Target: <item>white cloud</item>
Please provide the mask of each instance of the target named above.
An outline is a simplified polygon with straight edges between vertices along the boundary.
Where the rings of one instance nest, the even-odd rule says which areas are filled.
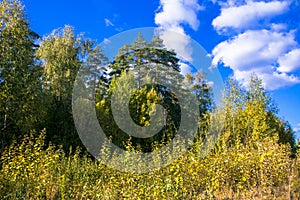
[[[282,23],[276,24],[277,23],[272,23],[271,26],[271,30],[274,31],[278,32],[281,31],[286,31],[287,29],[287,25]]]
[[[114,26],[114,25],[109,19],[106,18],[104,19],[106,26]]]
[[[284,87],[294,85],[300,83],[300,78],[294,74],[300,71],[300,50],[299,45],[295,38],[295,30],[291,30],[287,23],[282,23],[283,18],[274,20],[270,18],[289,12],[291,1],[285,0],[281,1],[277,0],[269,1],[254,1],[250,0],[240,1],[229,0],[225,2],[219,2],[221,9],[220,16],[216,17],[212,23],[217,32],[221,34],[226,33],[230,38],[216,45],[212,52],[213,61],[213,65],[216,66],[221,63],[225,66],[229,67],[233,70],[234,76],[240,83],[246,86],[248,83],[250,75],[254,73],[261,77],[267,89],[274,90]],[[233,30],[228,33],[227,30]]]
[[[299,84],[300,82],[299,78],[298,78],[293,75],[289,75],[285,73],[278,73],[271,70],[267,72],[261,72],[259,73],[255,70],[242,71],[236,70],[233,77],[244,86],[246,86],[247,88],[250,79],[250,75],[255,73],[257,76],[263,80],[263,84],[267,89],[271,90],[275,90],[284,87],[293,86],[291,85]]]
[[[181,74],[185,76],[187,73],[193,74],[192,73],[192,69],[188,64],[181,62],[180,61],[179,66],[180,64]]]
[[[284,87],[293,86],[291,85],[299,84],[300,82],[300,78],[293,75],[289,75],[285,73],[280,73],[274,72],[272,73],[267,73],[259,75],[261,77],[265,84],[265,87],[270,90],[275,90]]]
[[[297,133],[300,133],[300,123],[298,124],[294,127],[293,131]]]
[[[279,65],[279,69],[278,67],[277,71],[282,72],[288,73],[290,72],[294,72],[298,70],[300,70],[300,49],[298,48],[299,49],[295,49],[284,55],[280,57],[278,61]]]
[[[104,38],[103,42],[104,44],[108,44],[112,42],[109,40],[110,39]]]
[[[161,11],[155,15],[155,23],[160,26],[164,28],[172,28],[175,26],[180,26],[180,24],[187,24],[191,26],[194,30],[197,30],[199,25],[199,21],[197,18],[197,11],[198,11],[204,8],[197,3],[197,0],[160,0],[161,6],[160,4]]]
[[[299,83],[299,78],[285,73],[299,68],[299,63],[297,66],[297,60],[300,61],[300,57],[294,58],[293,56],[298,55],[299,52],[295,50],[298,44],[295,40],[293,31],[286,33],[275,32],[267,30],[249,30],[244,33],[240,34],[229,40],[220,43],[212,50],[213,59],[212,63],[216,66],[221,63],[233,70],[235,78],[244,85],[247,85],[249,77],[252,73],[258,74],[262,79],[268,89],[274,90],[283,87]]]
[[[180,59],[191,62],[193,60],[192,57],[192,50],[189,45],[190,43],[190,38],[189,36],[185,34],[184,29],[181,27],[174,27],[176,28],[168,29],[158,29],[157,32],[162,40],[163,40],[164,45],[169,49],[174,49],[180,58]]]
[[[213,60],[213,64],[216,65],[220,62],[223,62],[225,66],[230,67],[234,69],[240,69],[263,68],[266,66],[271,65],[278,59],[278,57],[284,53],[286,53],[291,49],[297,45],[297,43],[294,39],[294,32],[286,33],[279,33],[266,30],[258,30],[254,31],[250,30],[242,34],[240,34],[232,39],[222,42],[214,48],[212,53],[214,57]]]
[[[214,82],[212,81],[208,81],[207,84],[208,86],[213,87],[214,86]]]
[[[181,55],[182,59],[192,62],[192,52],[189,47],[190,41],[190,37],[185,33],[183,25],[189,25],[193,30],[197,30],[199,26],[200,22],[197,18],[197,12],[200,10],[205,9],[197,3],[197,0],[160,0],[160,6],[158,11],[155,16],[155,22],[159,27],[158,34],[164,41],[165,46],[170,49],[174,49],[177,53]]]
[[[226,28],[230,28],[241,29],[252,27],[258,24],[259,20],[263,20],[266,18],[281,14],[287,11],[289,6],[289,2],[285,1],[275,1],[267,2],[261,1],[257,2],[249,1],[246,3],[248,4],[237,6],[231,4],[235,4],[231,1],[227,5],[227,7],[222,8],[220,16],[214,19],[212,23],[215,29],[219,31],[221,30],[226,31]]]

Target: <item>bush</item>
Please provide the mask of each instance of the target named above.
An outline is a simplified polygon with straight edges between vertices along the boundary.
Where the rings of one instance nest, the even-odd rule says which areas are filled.
[[[199,155],[201,145],[198,141],[192,149],[169,166],[159,170],[143,174],[133,174],[120,172],[105,166],[93,159],[87,154],[77,150],[66,155],[61,147],[50,145],[46,147],[44,143],[45,130],[39,134],[31,133],[25,137],[19,145],[14,143],[3,152],[1,159],[2,165],[0,177],[0,199],[276,199],[299,198],[300,183],[299,178],[300,163],[298,158],[294,159],[290,158],[290,148],[285,145],[281,145],[270,139],[265,139],[255,146],[242,146],[228,149],[219,153],[211,154],[204,158]]]

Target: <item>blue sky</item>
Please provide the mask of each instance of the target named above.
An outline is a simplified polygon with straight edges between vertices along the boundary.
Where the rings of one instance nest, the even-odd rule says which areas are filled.
[[[300,4],[300,0],[238,0],[157,0],[129,0],[125,1],[115,0],[106,1],[102,0],[55,0],[42,2],[37,0],[23,0],[31,28],[42,36],[49,34],[52,30],[68,24],[74,26],[77,33],[84,32],[86,37],[97,39],[99,43],[114,35],[127,30],[144,27],[162,27],[161,37],[168,40],[168,30],[176,31],[184,35],[184,39],[177,42],[176,51],[185,52],[187,43],[192,38],[202,45],[211,56],[213,65],[218,67],[224,79],[230,74],[242,84],[246,86],[250,73],[257,73],[262,79],[265,85],[280,109],[279,116],[289,121],[300,138]]]

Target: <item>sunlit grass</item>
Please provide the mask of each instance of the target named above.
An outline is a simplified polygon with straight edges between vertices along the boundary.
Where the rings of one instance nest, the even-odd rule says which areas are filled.
[[[288,146],[280,145],[270,140],[265,140],[258,144],[258,148],[244,146],[201,158],[199,152],[201,144],[195,144],[191,150],[171,165],[165,168],[145,174],[133,174],[120,172],[105,166],[88,155],[77,150],[67,156],[61,148],[50,145],[46,148],[44,143],[45,130],[38,137],[34,134],[25,137],[21,144],[14,144],[3,152],[1,160],[2,165],[0,177],[0,193],[1,199],[227,199],[278,199],[299,198],[300,185],[299,176],[299,160],[290,158],[290,150]]]

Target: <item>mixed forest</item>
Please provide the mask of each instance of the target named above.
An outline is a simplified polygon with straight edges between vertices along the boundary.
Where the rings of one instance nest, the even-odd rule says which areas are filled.
[[[220,105],[216,105],[211,87],[202,71],[192,74],[180,75],[180,60],[174,51],[165,48],[162,40],[154,36],[149,42],[140,34],[136,36],[136,40],[122,47],[112,61],[105,57],[100,45],[94,40],[86,38],[83,34],[76,35],[74,27],[67,25],[54,31],[46,36],[40,36],[30,28],[24,6],[19,0],[1,0],[0,6],[0,199],[7,199],[300,199],[300,149],[289,123],[278,116],[278,108],[256,74],[251,75],[249,86],[245,88],[229,77],[226,84]],[[180,125],[182,109],[177,97],[168,86],[178,84],[195,94],[197,107],[197,121],[190,125],[197,127],[195,137],[191,143],[188,151],[168,166],[146,173],[125,173],[106,166],[93,157],[82,143],[76,129],[72,115],[73,89],[78,71],[83,69],[88,75],[84,82],[96,92],[88,99],[93,102],[99,123],[108,138],[117,146],[127,151],[142,152],[153,152],[173,139]],[[114,91],[131,84],[138,88],[131,96],[127,105],[134,123],[143,127],[150,126],[155,105],[160,104],[165,108],[163,119],[163,129],[153,136],[145,138],[132,137],[120,129],[114,118],[111,104]],[[203,157],[203,147],[212,131],[219,136]],[[168,84],[140,84],[150,71],[154,82],[168,80]],[[114,108],[121,113],[123,108]],[[121,102],[127,100],[120,95]],[[101,150],[105,151],[105,144]]]

